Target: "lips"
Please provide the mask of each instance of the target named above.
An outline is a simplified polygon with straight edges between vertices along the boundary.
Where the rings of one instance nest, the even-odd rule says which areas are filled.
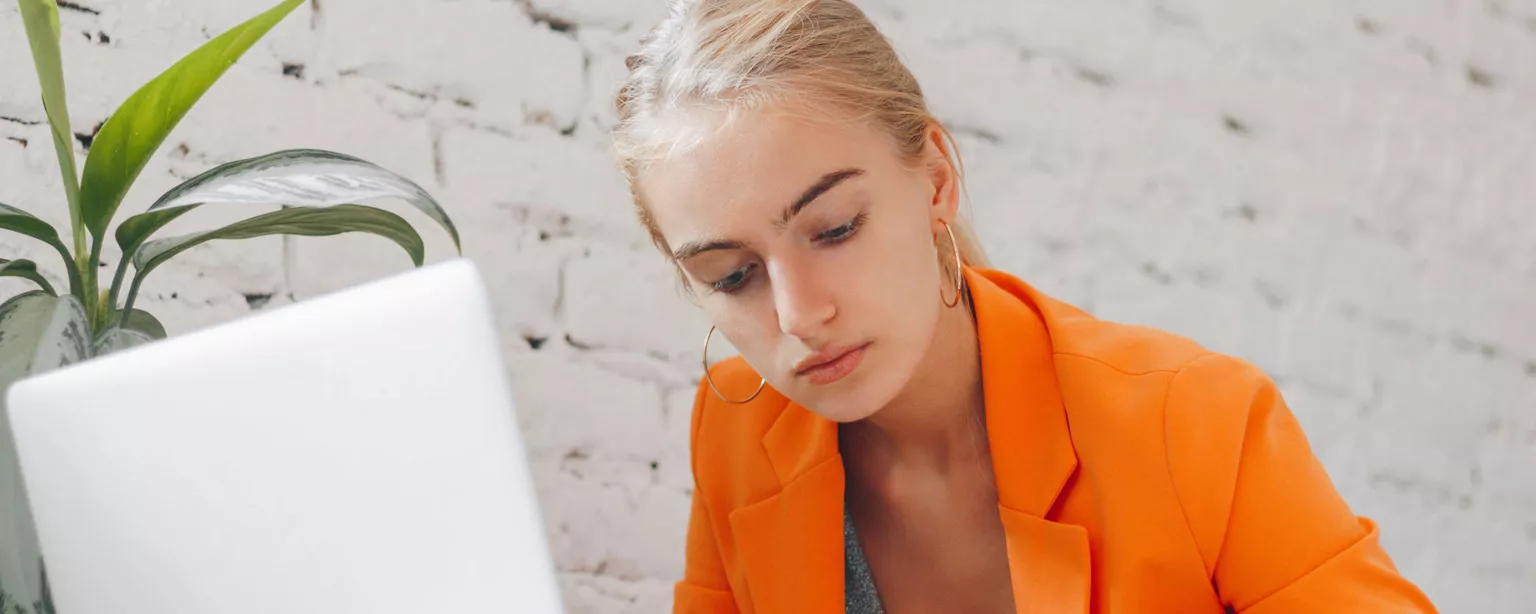
[[[813,384],[828,384],[838,381],[854,371],[861,362],[869,342],[853,347],[820,352],[800,361],[796,366],[798,376],[804,377]]]

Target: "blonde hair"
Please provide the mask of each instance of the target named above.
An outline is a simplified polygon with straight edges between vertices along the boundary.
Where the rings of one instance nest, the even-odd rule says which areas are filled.
[[[642,40],[642,49],[626,58],[629,75],[615,102],[619,122],[613,132],[615,153],[631,190],[638,216],[658,248],[670,255],[670,249],[647,209],[636,183],[646,164],[689,146],[690,136],[678,120],[685,111],[703,108],[724,111],[728,121],[733,114],[792,98],[799,105],[826,116],[869,122],[887,132],[904,158],[916,162],[926,147],[930,126],[941,130],[948,149],[946,160],[959,178],[962,170],[953,136],[931,115],[918,82],[883,35],[860,9],[847,0],[669,0],[669,15]],[[991,266],[969,223],[962,216],[949,222],[964,264],[983,267]],[[939,261],[953,263],[949,249],[942,249]]]

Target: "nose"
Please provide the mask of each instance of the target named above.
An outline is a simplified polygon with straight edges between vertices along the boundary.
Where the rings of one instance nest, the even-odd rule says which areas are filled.
[[[783,333],[802,339],[814,338],[837,313],[836,305],[831,292],[815,272],[804,267],[777,266],[775,270],[770,270],[771,285],[780,328]]]

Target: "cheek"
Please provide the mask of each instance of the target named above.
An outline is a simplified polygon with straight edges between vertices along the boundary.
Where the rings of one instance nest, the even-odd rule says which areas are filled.
[[[732,355],[732,347],[760,372],[765,372],[771,363],[778,336],[777,323],[772,319],[771,305],[761,305],[766,299],[741,300],[736,298],[721,296],[712,296],[701,299],[701,305],[707,318],[716,328],[714,338],[710,341],[709,358],[712,364]]]
[[[937,292],[937,262],[925,218],[906,214],[904,219],[892,220],[890,225],[876,233],[858,250],[860,263],[848,268],[860,271],[856,279],[850,279],[847,287],[859,289],[855,295],[864,308],[887,314],[892,318],[911,318],[926,310],[928,298],[939,299],[928,296]]]

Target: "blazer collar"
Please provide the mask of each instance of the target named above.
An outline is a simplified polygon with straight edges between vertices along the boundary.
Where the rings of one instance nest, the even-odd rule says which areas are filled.
[[[1084,528],[1052,522],[1046,518],[1078,465],[1055,369],[1050,336],[1038,303],[1039,294],[1004,274],[967,269],[965,274],[975,311],[980,343],[987,425],[1017,611],[1087,612],[1090,585],[1088,539]],[[730,513],[731,530],[737,541],[748,580],[749,596],[758,614],[842,612],[844,607],[844,561],[842,523],[845,477],[838,448],[837,424],[789,401],[761,441],[782,488],[775,495]]]
[[[1049,332],[1033,301],[1005,289],[981,272],[968,268],[966,278],[974,305],[980,346],[986,422],[1001,506],[1039,518],[1045,518],[1077,466],[1077,457],[1072,445],[1064,403],[1059,387]]]
[[[986,421],[1006,542],[1016,611],[1089,613],[1091,588],[1090,544],[1084,527],[1050,521],[1050,512],[1078,467],[1054,359],[1053,345],[1047,323],[1056,305],[1019,281],[1005,275],[967,269],[966,276],[975,309],[981,355]]]

